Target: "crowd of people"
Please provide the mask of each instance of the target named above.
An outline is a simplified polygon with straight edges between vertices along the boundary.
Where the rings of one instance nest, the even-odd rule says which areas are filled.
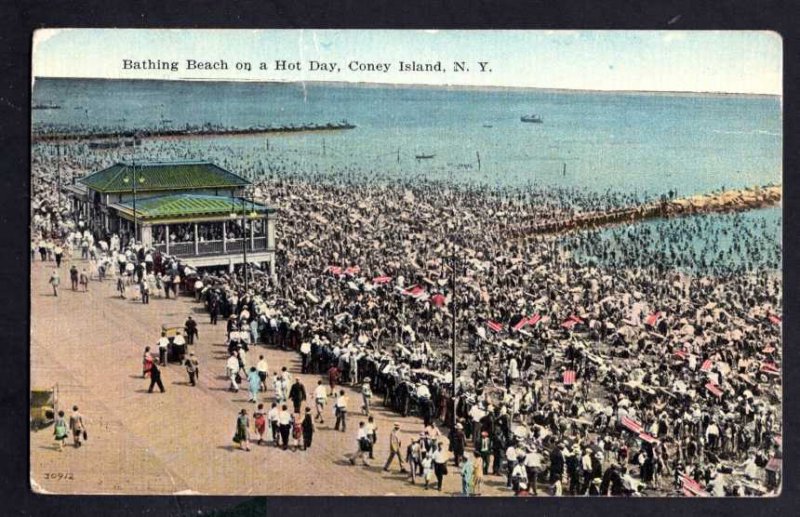
[[[251,370],[240,356],[243,341],[297,350],[305,372],[326,376],[329,390],[342,381],[360,389],[366,413],[376,397],[402,414],[418,414],[428,432],[389,459],[405,456],[412,478],[445,475],[447,461],[464,468],[465,492],[474,493],[484,475],[503,476],[516,493],[536,493],[543,482],[552,495],[606,494],[765,495],[779,490],[781,447],[781,313],[780,242],[769,242],[750,221],[734,215],[676,219],[660,226],[631,225],[606,238],[593,231],[565,236],[508,238],[508,230],[522,220],[554,220],[585,212],[636,204],[648,196],[567,188],[500,188],[391,177],[358,168],[322,172],[288,156],[260,156],[213,139],[202,147],[202,156],[256,180],[254,198],[278,209],[277,275],[273,278],[253,264],[247,268],[248,289],[245,293],[242,266],[226,271],[189,271],[176,260],[109,236],[86,233],[86,222],[74,220],[56,190],[55,155],[50,144],[34,145],[34,242],[75,243],[98,263],[121,264],[135,283],[152,274],[174,286],[190,277],[214,324],[221,315],[248,338],[231,340],[231,390],[246,379],[256,411],[238,415],[236,438],[247,449],[252,429],[283,447],[305,447],[305,422],[314,423],[309,406],[302,415],[291,396],[292,383],[281,373],[274,378],[275,406],[266,412],[257,395],[266,388],[263,370]],[[83,151],[62,157],[61,174],[81,175],[119,158],[116,149],[93,154]],[[147,141],[154,159],[192,158],[198,147],[179,141]],[[432,430],[438,422],[450,429],[440,441]],[[722,236],[730,244],[726,253],[712,253]],[[353,461],[370,454],[361,438]],[[335,410],[339,428],[346,429],[346,411]],[[367,420],[358,433],[370,436]],[[706,248],[696,249],[698,234]]]

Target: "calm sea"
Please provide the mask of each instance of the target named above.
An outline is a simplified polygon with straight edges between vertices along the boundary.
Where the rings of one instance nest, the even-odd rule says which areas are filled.
[[[138,128],[211,124],[238,127],[333,122],[345,119],[358,126],[355,130],[269,137],[271,154],[283,152],[293,158],[285,162],[296,169],[377,171],[390,176],[423,174],[427,177],[493,185],[567,185],[592,189],[661,194],[673,189],[682,195],[718,189],[781,182],[782,144],[781,100],[777,97],[559,92],[532,90],[474,90],[338,85],[46,79],[35,81],[33,103],[59,105],[61,109],[33,110],[33,124]],[[214,139],[219,143],[244,147],[255,156],[266,146],[266,137]],[[545,121],[541,124],[522,123],[519,116],[536,113]],[[415,160],[417,154],[434,155],[430,160]]]

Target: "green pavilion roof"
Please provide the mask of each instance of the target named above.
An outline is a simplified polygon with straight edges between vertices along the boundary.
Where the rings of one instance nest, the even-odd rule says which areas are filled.
[[[132,164],[121,162],[78,180],[93,190],[103,193],[122,193],[133,192],[132,182],[135,171],[138,191],[148,191],[190,190],[205,188],[234,188],[250,185],[249,181],[208,161],[182,161],[178,162],[149,162]]]
[[[228,216],[232,213],[240,214],[249,214],[253,212],[260,214],[266,214],[275,210],[262,204],[236,197],[189,194],[173,194],[137,200],[136,207],[136,213],[137,217],[144,220],[151,219],[165,219],[186,218],[202,216]],[[133,215],[133,201],[114,205]]]

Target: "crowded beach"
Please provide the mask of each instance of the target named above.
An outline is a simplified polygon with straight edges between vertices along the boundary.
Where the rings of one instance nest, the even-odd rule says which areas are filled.
[[[64,256],[86,259],[77,283],[111,280],[125,296],[193,296],[211,320],[227,323],[228,358],[203,367],[225,372],[227,389],[244,388],[278,410],[232,404],[230,416],[237,445],[245,450],[262,441],[284,448],[301,446],[320,413],[311,401],[343,408],[335,413],[343,431],[352,433],[355,451],[342,450],[350,466],[366,464],[375,441],[368,423],[347,429],[343,384],[360,393],[348,410],[368,416],[372,404],[418,418],[419,436],[409,443],[392,442],[386,469],[397,459],[409,482],[440,489],[443,475],[461,475],[463,495],[481,494],[481,482],[492,476],[505,481],[509,494],[564,496],[766,496],[780,492],[782,432],[781,245],[768,218],[753,227],[737,208],[643,223],[615,223],[615,228],[568,228],[581,215],[630,210],[662,199],[679,204],[674,193],[640,194],[549,186],[495,187],[400,177],[352,166],[338,169],[311,166],[292,153],[251,152],[220,138],[206,141],[146,140],[140,151],[153,160],[209,159],[253,181],[249,196],[278,210],[276,275],[257,266],[195,269],[155,249],[147,249],[125,232],[112,235],[90,230],[90,223],[73,212],[63,186],[126,157],[127,149],[89,149],[88,140],[32,144],[31,261],[60,263]],[[269,375],[255,360],[264,347],[293,351],[301,357],[302,373],[318,373],[321,387],[294,388],[289,370]],[[154,385],[161,358],[145,353],[143,364]],[[560,223],[558,234],[536,229]],[[180,339],[193,339],[189,324]],[[178,242],[184,235],[156,236]],[[724,253],[715,243],[730,242]],[[187,355],[187,373],[195,368]],[[51,279],[55,296],[60,282]],[[534,222],[520,232],[521,222]]]

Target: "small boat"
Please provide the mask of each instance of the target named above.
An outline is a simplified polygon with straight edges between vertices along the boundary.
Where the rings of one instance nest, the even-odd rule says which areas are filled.
[[[533,114],[531,115],[527,115],[520,118],[521,122],[534,123],[542,123],[543,121],[540,116]]]
[[[52,104],[44,104],[38,103],[32,105],[32,110],[37,110],[60,109],[62,107],[60,105]]]
[[[414,157],[418,160],[426,159],[430,159],[434,158],[435,155],[433,154],[419,154]]]
[[[483,124],[483,126],[481,127],[488,128],[493,128],[493,125],[491,124]]]

